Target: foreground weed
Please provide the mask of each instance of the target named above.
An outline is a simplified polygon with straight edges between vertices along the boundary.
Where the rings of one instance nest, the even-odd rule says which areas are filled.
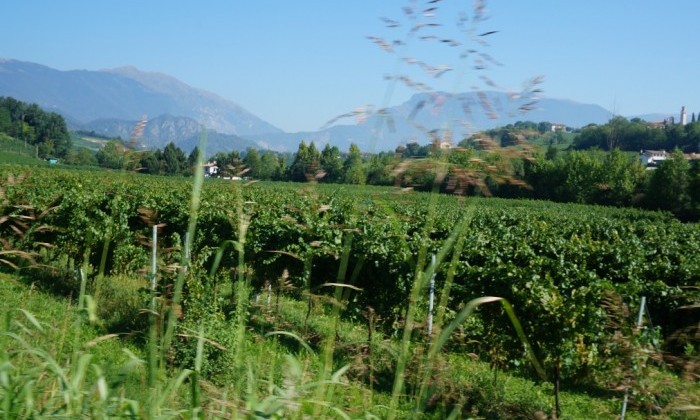
[[[139,402],[125,397],[122,391],[123,380],[109,380],[100,364],[95,362],[91,348],[106,340],[111,340],[113,336],[98,337],[80,345],[67,354],[50,351],[35,344],[57,334],[65,335],[66,330],[54,332],[55,327],[41,322],[31,312],[22,309],[3,312],[3,326],[0,338],[0,388],[2,404],[2,413],[6,419],[17,418],[65,417],[69,418],[123,416],[136,418],[140,413]],[[121,369],[121,378],[126,378],[141,365],[142,361],[129,352],[131,358]],[[76,341],[84,330],[79,315],[72,326],[68,326],[77,330]]]

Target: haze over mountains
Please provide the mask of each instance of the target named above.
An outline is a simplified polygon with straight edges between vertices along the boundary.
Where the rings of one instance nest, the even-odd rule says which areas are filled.
[[[540,99],[535,109],[525,114],[518,111],[520,103],[511,100],[505,93],[487,92],[489,107],[500,116],[492,120],[482,107],[483,99],[475,93],[433,95],[417,94],[401,105],[388,109],[384,116],[370,116],[360,124],[351,118],[338,120],[336,124],[315,132],[287,133],[247,111],[239,105],[210,92],[194,88],[166,74],[143,72],[131,67],[94,71],[83,70],[61,71],[38,64],[0,58],[0,96],[10,96],[22,101],[36,103],[43,108],[63,115],[72,130],[81,129],[112,137],[128,139],[135,124],[144,115],[149,116],[141,141],[146,147],[161,147],[172,141],[185,150],[191,150],[197,143],[202,127],[209,129],[207,152],[242,150],[249,147],[282,151],[294,151],[301,140],[314,141],[319,145],[329,143],[346,150],[353,141],[364,151],[393,150],[396,146],[413,141],[423,144],[429,141],[424,131],[435,129],[444,130],[449,128],[457,139],[477,131],[513,123],[519,120],[547,121],[578,127],[591,123],[604,123],[612,116],[611,112],[597,105],[582,104],[567,100],[545,98]],[[663,115],[651,114],[645,119],[660,119]],[[422,131],[415,126],[427,128]]]

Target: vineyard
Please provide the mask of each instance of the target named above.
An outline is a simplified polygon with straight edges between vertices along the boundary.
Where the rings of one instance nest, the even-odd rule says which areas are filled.
[[[393,188],[207,180],[192,198],[192,182],[182,178],[149,177],[115,172],[91,172],[9,166],[0,168],[0,259],[5,270],[33,279],[56,293],[69,295],[82,287],[93,295],[119,293],[120,281],[130,284],[141,278],[141,302],[148,305],[148,278],[157,285],[149,292],[162,310],[150,315],[160,327],[164,365],[193,369],[212,382],[224,382],[226,368],[241,369],[240,338],[222,327],[231,324],[244,331],[271,327],[253,309],[257,300],[304,302],[297,332],[287,333],[315,345],[309,326],[320,313],[365,326],[370,333],[396,337],[395,365],[386,368],[394,382],[384,385],[390,410],[405,406],[405,394],[415,395],[419,412],[440,406],[448,411],[467,402],[438,396],[431,381],[438,354],[471,354],[489,363],[494,372],[503,371],[539,380],[610,390],[620,400],[624,389],[631,389],[633,405],[641,412],[655,412],[673,404],[673,395],[660,394],[645,381],[649,364],[674,372],[697,375],[691,362],[697,357],[697,303],[700,299],[700,225],[680,223],[667,213],[533,201],[469,198],[413,192]],[[115,317],[120,305],[107,310],[114,319],[102,326],[110,333],[131,332],[145,341],[149,325],[144,316]],[[202,340],[169,339],[169,331],[178,337],[201,328],[206,339],[221,345],[198,348]],[[642,297],[646,298],[646,329],[634,328]],[[424,357],[430,367],[410,375],[418,357]],[[317,338],[319,351],[340,332]],[[435,312],[430,314],[428,299],[431,288],[435,293]],[[660,355],[654,362],[648,352]]]

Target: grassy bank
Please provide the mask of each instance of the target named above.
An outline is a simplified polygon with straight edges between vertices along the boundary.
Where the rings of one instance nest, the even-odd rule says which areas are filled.
[[[196,331],[181,334],[179,339],[199,341],[201,376],[195,376],[196,362],[192,370],[177,368],[177,360],[169,360],[154,390],[148,387],[148,344],[131,330],[117,336],[108,332],[109,321],[120,315],[98,309],[103,306],[110,308],[139,291],[122,289],[120,294],[106,291],[87,307],[81,306],[79,293],[73,298],[57,297],[18,277],[2,274],[0,278],[0,298],[3,302],[2,366],[0,370],[2,411],[6,417],[102,417],[121,416],[148,417],[152,415],[191,418],[288,417],[297,418],[313,415],[335,418],[387,418],[398,342],[379,333],[370,336],[368,327],[336,319],[328,307],[316,306],[306,322],[307,302],[283,298],[279,301],[265,293],[252,297],[250,325],[244,330],[242,340],[234,337],[235,323],[210,318],[202,321],[201,331],[209,338],[198,340]],[[431,398],[420,417],[444,418],[450,414],[480,418],[547,418],[553,410],[552,385],[497,371],[470,355],[452,352],[435,361],[430,384]],[[622,394],[579,389],[561,393],[564,418],[613,418],[619,414]],[[674,394],[674,405],[652,417],[661,418],[693,418],[677,408],[697,404],[698,387],[661,371],[654,371],[658,381]],[[416,389],[409,389],[409,393],[397,409],[397,418],[415,418]],[[407,373],[408,377],[420,375],[422,346],[415,345]],[[645,413],[628,412],[628,418],[648,418]],[[154,394],[160,397],[156,402],[149,398]]]

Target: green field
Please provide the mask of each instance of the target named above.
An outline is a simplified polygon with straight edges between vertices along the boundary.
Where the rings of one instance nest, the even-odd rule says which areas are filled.
[[[1,133],[0,134],[0,164],[33,165],[46,165],[46,161],[36,158],[36,151],[35,147]]]
[[[85,148],[90,150],[96,152],[102,148],[109,140],[105,138],[85,135],[71,132],[71,139],[73,148]]]
[[[3,410],[12,416],[105,416],[248,417],[444,418],[448,416],[494,418],[547,418],[555,413],[554,381],[559,382],[562,418],[610,418],[619,415],[625,387],[631,400],[627,417],[692,418],[700,404],[696,375],[698,341],[678,332],[692,327],[692,308],[698,303],[700,226],[680,223],[666,213],[520,200],[476,199],[408,192],[391,188],[271,183],[244,183],[209,180],[195,189],[191,179],[5,166],[0,169],[2,258],[8,275],[1,277],[5,314],[0,376],[12,382],[0,390]],[[156,289],[151,289],[152,226],[158,226]],[[434,279],[436,295],[432,334],[427,333],[429,279]],[[641,331],[634,328],[642,295],[647,299],[650,317]],[[55,332],[83,331],[57,346]],[[68,308],[61,318],[54,307]]]

